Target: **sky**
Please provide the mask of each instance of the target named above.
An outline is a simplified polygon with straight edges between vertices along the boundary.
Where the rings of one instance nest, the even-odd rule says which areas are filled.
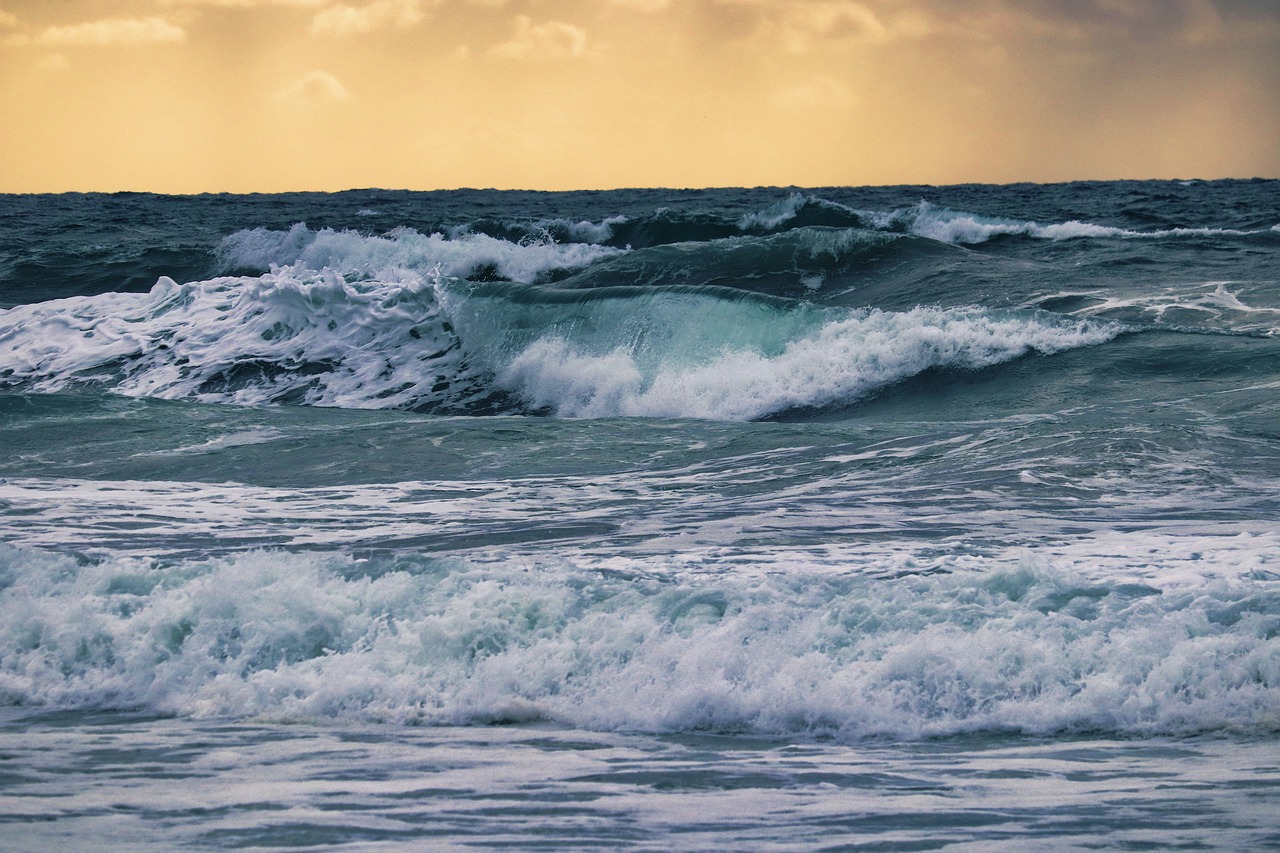
[[[557,190],[629,187],[810,186],[1160,178],[1280,177],[1280,0],[0,0],[0,191],[268,192],[376,187],[418,189],[485,187]]]

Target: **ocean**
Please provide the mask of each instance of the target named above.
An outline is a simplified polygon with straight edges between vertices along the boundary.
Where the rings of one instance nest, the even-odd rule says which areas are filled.
[[[1280,850],[1280,180],[543,193],[483,190],[171,197],[144,194],[0,196],[0,850],[668,850]]]

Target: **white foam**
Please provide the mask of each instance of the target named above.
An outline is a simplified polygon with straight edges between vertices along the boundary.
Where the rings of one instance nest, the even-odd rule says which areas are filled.
[[[1156,291],[1134,296],[1109,295],[1103,291],[1069,292],[1055,294],[1052,298],[1084,297],[1089,301],[1087,305],[1070,313],[1079,316],[1122,316],[1137,311],[1151,322],[1160,323],[1167,322],[1170,313],[1177,315],[1175,325],[1184,327],[1212,322],[1232,330],[1273,335],[1280,332],[1276,322],[1280,308],[1247,303],[1238,292],[1246,287],[1247,283],[1227,281],[1210,281],[1201,283],[1181,283],[1166,285]],[[1046,298],[1037,298],[1037,303],[1044,304]]]
[[[245,269],[268,270],[274,267],[301,266],[314,271],[332,270],[346,276],[387,277],[399,270],[409,270],[424,274],[434,269],[449,277],[464,277],[484,268],[493,268],[502,278],[528,284],[555,270],[575,269],[626,251],[587,243],[556,243],[550,240],[515,243],[486,235],[462,232],[448,236],[438,233],[425,235],[408,228],[398,228],[383,236],[366,236],[353,231],[311,230],[301,223],[284,232],[260,228],[237,232],[224,239],[217,252],[225,270]],[[585,222],[573,227],[601,236],[612,226],[608,220],[597,227]]]
[[[1003,235],[1018,235],[1054,241],[1089,238],[1098,239],[1163,239],[1183,237],[1250,236],[1267,232],[1212,228],[1181,228],[1139,231],[1073,220],[1062,223],[1041,224],[1037,222],[985,216],[968,212],[949,210],[923,201],[914,207],[887,214],[879,221],[883,228],[896,223],[905,223],[912,233],[944,242],[962,244],[978,244]]]
[[[1165,239],[1188,237],[1245,237],[1280,231],[1280,225],[1260,231],[1216,228],[1178,228],[1141,231],[1074,220],[1058,223],[1046,223],[951,210],[924,200],[911,207],[888,211],[859,210],[801,193],[794,193],[762,210],[742,217],[737,224],[742,231],[771,231],[792,222],[805,208],[819,207],[844,213],[873,228],[885,230],[906,230],[915,235],[954,244],[979,244],[999,236],[1014,235],[1056,241],[1078,239]]]
[[[789,409],[847,403],[933,367],[974,369],[994,365],[1034,351],[1046,354],[1106,342],[1121,332],[1117,325],[1057,321],[1041,317],[1003,316],[977,309],[918,308],[905,312],[862,311],[828,315],[825,322],[808,331],[798,330],[774,342],[727,342],[699,358],[649,359],[641,342],[604,349],[587,347],[555,334],[542,337],[520,352],[499,374],[498,383],[538,408],[547,408],[562,417],[636,416],[752,420]],[[768,326],[769,319],[743,316],[738,325]],[[743,305],[744,316],[753,310]]]
[[[852,215],[858,215],[853,209],[837,203],[800,193],[791,193],[788,197],[777,202],[762,210],[742,217],[737,224],[741,231],[767,231],[775,229],[791,221],[807,207],[819,207]]]
[[[755,229],[770,230],[794,218],[809,200],[808,196],[792,192],[787,198],[773,204],[763,210],[742,217],[738,223],[739,229],[746,231]]]
[[[181,285],[165,277],[145,294],[106,294],[20,306],[0,314],[0,341],[5,347],[0,373],[34,391],[56,391],[74,384],[96,383],[126,395],[252,404],[290,400],[306,404],[369,408],[413,405],[440,379],[456,381],[464,377],[453,350],[458,346],[435,297],[438,279],[405,272],[390,280],[349,282],[333,271],[316,272],[300,267],[282,267],[260,277],[226,277]]]
[[[1243,556],[1278,566],[1277,539],[1272,535],[1194,541],[1195,553],[1164,550],[1149,536],[1115,536],[1073,556],[1026,553],[920,559],[951,572],[884,579],[868,575],[856,552],[833,553],[816,565],[804,551],[731,556],[732,571],[707,571],[696,553],[640,560],[580,557],[368,562],[332,555],[264,553],[163,565],[117,558],[93,564],[0,545],[0,701],[67,707],[141,707],[160,713],[437,723],[546,719],[586,728],[653,731],[723,730],[915,737],[988,730],[1041,733],[1081,730],[1136,734],[1275,729],[1280,718],[1280,668],[1273,637],[1280,614],[1280,581],[1257,574],[1203,572],[1206,558],[1226,567]],[[1153,572],[1166,580],[1100,575],[1088,562],[1095,553],[1133,568],[1188,563],[1188,571]]]
[[[620,214],[595,223],[590,221],[575,221],[563,219],[546,219],[535,222],[533,228],[542,230],[549,235],[557,231],[564,231],[572,241],[593,244],[603,244],[612,239],[614,234],[614,227],[629,222],[628,217]]]

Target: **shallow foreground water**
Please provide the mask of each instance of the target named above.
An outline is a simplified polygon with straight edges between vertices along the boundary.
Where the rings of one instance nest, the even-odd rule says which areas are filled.
[[[1280,795],[1280,747],[1273,738],[1216,737],[1127,739],[966,737],[904,744],[805,742],[719,735],[648,736],[576,731],[553,725],[424,728],[160,719],[117,713],[19,714],[7,711],[0,732],[6,795],[3,806],[6,849],[74,849],[90,838],[99,850],[248,849],[530,849],[981,850],[1004,847],[1062,850],[1263,850],[1280,844],[1275,807]]]

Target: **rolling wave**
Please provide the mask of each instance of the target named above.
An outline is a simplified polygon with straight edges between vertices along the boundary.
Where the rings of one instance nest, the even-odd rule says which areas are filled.
[[[900,312],[822,307],[714,287],[561,290],[513,284],[477,284],[430,273],[385,269],[380,279],[346,278],[329,268],[314,270],[300,263],[257,276],[228,276],[180,285],[164,278],[147,294],[109,294],[21,306],[0,314],[0,388],[44,393],[87,385],[129,395],[241,404],[282,403],[353,408],[398,408],[447,413],[538,412],[567,417],[643,416],[751,420],[784,412],[844,405],[931,368],[974,369],[999,364],[1032,352],[1048,354],[1109,341],[1123,330],[1118,324],[1030,311],[922,307]],[[377,252],[389,248],[382,238],[369,238]]]

